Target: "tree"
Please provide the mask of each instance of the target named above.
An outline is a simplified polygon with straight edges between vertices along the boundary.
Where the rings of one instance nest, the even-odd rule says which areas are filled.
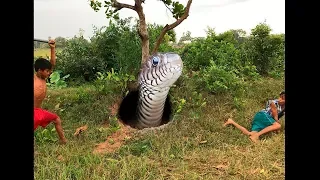
[[[244,42],[244,40],[246,33],[244,30],[240,29],[231,29],[222,33],[218,34],[218,35],[215,33],[213,28],[208,27],[207,34],[209,37],[213,39],[213,41],[217,40],[219,42],[225,41],[226,42],[231,43],[236,46],[237,46]]]
[[[142,4],[146,0],[134,0],[135,4],[133,5],[122,3],[120,3],[116,0],[104,0],[104,6],[106,9],[105,13],[107,16],[107,18],[111,18],[118,19],[118,11],[123,8],[127,8],[136,11],[138,15],[139,19],[138,26],[137,24],[138,29],[138,33],[140,37],[142,44],[141,43],[142,49],[142,58],[141,65],[148,59],[149,55],[149,36],[145,19],[145,13],[144,15]],[[159,0],[163,2],[167,9],[169,9],[173,16],[176,20],[174,23],[165,25],[156,41],[153,49],[151,54],[156,53],[163,39],[167,32],[171,30],[177,26],[189,16],[189,11],[192,1],[193,0],[188,0],[186,7],[176,1],[168,0]],[[92,10],[98,11],[102,7],[102,3],[97,0],[90,0],[90,6],[94,9]]]
[[[186,31],[188,32],[183,32],[183,34],[180,39],[178,43],[179,45],[183,44],[184,41],[191,41],[192,40],[191,33],[190,31]]]
[[[251,35],[247,43],[247,48],[251,57],[252,63],[256,66],[258,71],[261,75],[266,76],[270,70],[272,66],[272,59],[275,57],[273,52],[276,47],[276,43],[272,43],[272,39],[270,37],[271,27],[265,22],[261,23],[259,23],[256,27],[251,30]]]
[[[66,41],[66,38],[59,36],[55,38],[56,46],[57,47],[61,48],[59,47],[65,47],[67,39]]]

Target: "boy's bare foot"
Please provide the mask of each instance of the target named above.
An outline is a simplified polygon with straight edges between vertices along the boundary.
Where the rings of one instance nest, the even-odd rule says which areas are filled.
[[[59,144],[66,144],[67,142],[67,140],[65,139],[61,139],[60,141],[59,139]]]
[[[251,136],[257,133],[256,131],[253,131],[249,132],[248,136]]]
[[[234,121],[230,118],[229,117],[223,125],[224,126],[226,126],[233,123]]]
[[[256,134],[256,133],[253,134],[249,136],[251,137],[249,137],[252,142],[257,143],[259,140],[259,138]]]

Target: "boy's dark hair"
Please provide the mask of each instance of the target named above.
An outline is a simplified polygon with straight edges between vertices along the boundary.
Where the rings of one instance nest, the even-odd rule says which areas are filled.
[[[285,91],[281,91],[280,94],[281,95],[285,94]]]
[[[41,70],[50,69],[52,68],[52,64],[47,59],[41,58],[39,58],[35,61],[34,68],[36,72],[40,69]]]

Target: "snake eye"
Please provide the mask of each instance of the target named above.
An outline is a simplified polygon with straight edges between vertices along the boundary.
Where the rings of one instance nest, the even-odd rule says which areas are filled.
[[[160,60],[159,57],[153,57],[152,60],[152,64],[153,66],[157,66]]]

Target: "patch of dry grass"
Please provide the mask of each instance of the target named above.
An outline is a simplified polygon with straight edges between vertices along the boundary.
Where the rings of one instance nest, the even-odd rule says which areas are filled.
[[[38,49],[34,49],[34,57],[38,57],[49,58],[50,56],[50,48],[36,48]],[[58,48],[57,47],[56,52],[60,52],[61,50],[62,49]]]

